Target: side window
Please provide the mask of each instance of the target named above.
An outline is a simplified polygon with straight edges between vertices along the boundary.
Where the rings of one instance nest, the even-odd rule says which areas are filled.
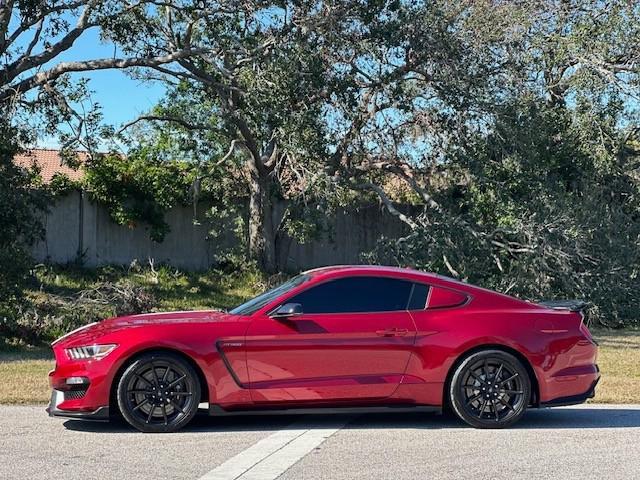
[[[339,279],[322,284],[305,291],[288,300],[287,303],[298,303],[302,305],[303,312],[308,314],[325,313],[339,313],[380,312],[406,310],[413,283],[396,279],[381,277],[349,277]]]
[[[410,310],[424,310],[426,307],[427,299],[429,288],[427,285],[415,283],[413,288],[407,309]]]

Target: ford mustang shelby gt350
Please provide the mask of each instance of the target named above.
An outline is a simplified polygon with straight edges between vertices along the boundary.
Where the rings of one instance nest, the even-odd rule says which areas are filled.
[[[262,412],[385,410],[441,410],[447,407],[468,424],[481,428],[507,427],[521,418],[527,408],[581,403],[593,395],[600,374],[596,363],[597,347],[584,322],[581,301],[531,303],[437,275],[399,268],[365,266],[327,267],[305,272],[229,311],[199,311],[146,314],[109,319],[79,329],[52,343],[57,365],[50,375],[52,391],[49,415],[106,420],[119,413],[132,426],[144,432],[173,432],[189,424],[202,403],[208,404],[210,415],[223,415]]]

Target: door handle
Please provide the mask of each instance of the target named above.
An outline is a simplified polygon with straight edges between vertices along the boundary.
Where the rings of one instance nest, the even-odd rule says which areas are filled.
[[[390,337],[399,336],[404,336],[408,334],[408,329],[395,328],[392,328],[388,329],[375,331],[378,336]]]

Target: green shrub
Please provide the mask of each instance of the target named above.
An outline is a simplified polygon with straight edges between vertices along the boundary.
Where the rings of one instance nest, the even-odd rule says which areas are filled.
[[[30,265],[29,246],[42,237],[44,231],[41,219],[47,204],[47,193],[35,188],[39,182],[37,172],[16,166],[13,161],[14,156],[20,151],[19,145],[26,140],[20,131],[6,124],[4,119],[0,119],[0,319],[14,315],[21,306],[24,299],[23,290],[28,277]]]
[[[190,200],[190,187],[193,181],[192,167],[184,162],[164,161],[149,157],[142,152],[133,152],[126,158],[116,155],[98,156],[86,165],[84,184],[91,196],[107,208],[113,221],[120,225],[133,226],[143,222],[150,226],[150,236],[154,241],[161,242],[170,230],[165,218],[166,212],[175,206],[188,204]]]

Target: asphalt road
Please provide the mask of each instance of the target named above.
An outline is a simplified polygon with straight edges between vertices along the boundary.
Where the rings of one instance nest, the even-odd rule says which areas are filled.
[[[0,406],[0,479],[126,479],[267,479],[274,478],[291,479],[458,479],[462,478],[485,479],[640,479],[640,405],[590,405],[530,411],[516,427],[508,430],[473,430],[450,417],[427,414],[389,414],[305,416],[237,417],[218,419],[200,415],[187,430],[174,434],[152,435],[135,432],[124,424],[92,423],[46,417],[43,407]]]

